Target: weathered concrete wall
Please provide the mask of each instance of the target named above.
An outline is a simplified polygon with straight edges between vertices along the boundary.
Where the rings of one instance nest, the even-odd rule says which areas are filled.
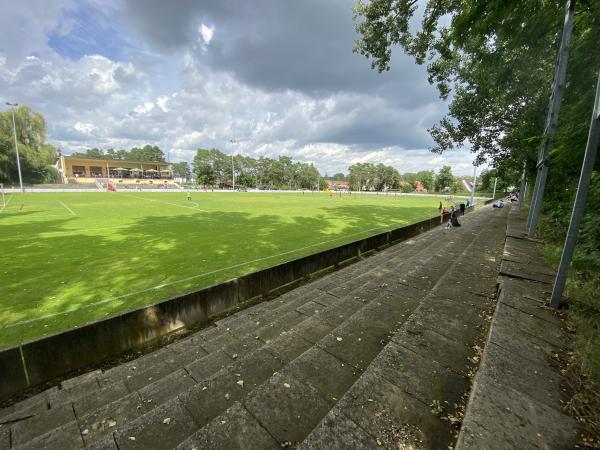
[[[69,372],[104,360],[112,356],[146,345],[159,337],[187,326],[208,322],[212,317],[222,314],[251,299],[267,295],[276,289],[367,253],[410,238],[438,226],[449,219],[449,214],[442,219],[438,216],[420,222],[372,236],[248,274],[232,280],[164,300],[156,304],[131,311],[36,340],[0,352],[0,400],[6,399],[31,386],[37,385]]]

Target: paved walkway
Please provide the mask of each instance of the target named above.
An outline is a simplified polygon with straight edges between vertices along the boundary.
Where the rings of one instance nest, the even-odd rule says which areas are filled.
[[[248,308],[184,339],[112,369],[81,375],[0,412],[0,449],[71,449],[84,448],[133,449],[202,448],[229,449],[332,448],[446,448],[454,442],[453,422],[457,420],[488,329],[505,238],[508,209],[496,210],[486,207],[466,215],[461,228],[445,231],[442,227],[392,247],[267,302]]]

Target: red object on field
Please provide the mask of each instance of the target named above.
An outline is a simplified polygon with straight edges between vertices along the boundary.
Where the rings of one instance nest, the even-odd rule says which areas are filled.
[[[116,192],[116,189],[112,183],[108,183],[107,185],[107,189],[108,191],[112,191]]]

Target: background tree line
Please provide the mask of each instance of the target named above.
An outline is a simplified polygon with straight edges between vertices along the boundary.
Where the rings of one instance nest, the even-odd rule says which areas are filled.
[[[104,151],[95,147],[87,150],[84,152],[77,152],[70,154],[72,156],[96,159],[119,160],[150,162],[165,162],[165,156],[163,151],[157,146],[146,145],[140,148],[138,147],[133,147],[128,151],[123,149],[115,150],[111,148]]]
[[[440,168],[437,174],[432,170],[426,171],[399,173],[395,168],[381,164],[363,163],[358,163],[349,167],[347,177],[342,173],[335,174],[331,180],[348,180],[352,190],[363,191],[374,191],[397,190],[407,193],[413,192],[419,189],[423,189],[428,192],[443,192],[458,193],[466,192],[462,180],[473,181],[471,176],[453,176],[451,166],[444,166]],[[497,193],[503,192],[510,187],[507,181],[500,178],[497,169],[485,169],[479,175],[476,188],[479,191],[492,192],[495,178],[498,178]]]
[[[258,159],[241,155],[228,155],[215,148],[209,150],[200,148],[194,157],[191,170],[187,169],[188,173],[192,171],[196,176],[196,184],[216,186],[230,185],[232,181],[232,173],[235,174],[236,185],[254,188],[281,189],[316,189],[318,184],[321,190],[325,188],[326,182],[312,163],[305,163],[294,161],[289,156],[280,156],[276,159],[262,156]],[[181,162],[181,168],[180,172],[185,172],[185,167]]]
[[[287,156],[280,156],[276,159],[265,157],[255,158],[239,155],[232,156],[215,149],[201,149],[197,150],[191,165],[185,161],[173,163],[172,168],[175,177],[190,180],[194,173],[197,184],[213,186],[231,186],[233,169],[235,173],[236,185],[252,188],[283,189],[316,189],[326,189],[328,180],[348,181],[352,190],[372,191],[399,190],[403,192],[413,192],[419,185],[430,192],[459,192],[463,190],[461,179],[471,177],[453,177],[450,166],[444,166],[436,175],[432,170],[401,174],[394,167],[382,164],[356,163],[348,167],[348,175],[339,172],[332,177],[322,176],[313,164],[298,162]],[[29,184],[58,182],[59,177],[54,166],[58,153],[56,148],[45,142],[45,120],[41,114],[33,111],[25,105],[14,110],[21,165],[24,182]],[[94,147],[81,152],[75,152],[71,156],[99,159],[156,162],[165,162],[165,153],[157,146],[145,145],[141,147],[134,147],[129,150],[111,148],[104,150]],[[18,182],[13,136],[11,111],[0,112],[0,183],[14,184]],[[477,189],[490,190],[489,183],[484,171]],[[488,172],[497,176],[497,171]]]

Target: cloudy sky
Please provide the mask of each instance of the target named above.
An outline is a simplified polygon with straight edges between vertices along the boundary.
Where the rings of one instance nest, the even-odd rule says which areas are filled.
[[[349,165],[356,162],[390,163],[401,172],[436,169],[450,164],[455,174],[470,174],[472,157],[468,151],[458,151],[439,156],[426,151],[432,143],[427,131],[447,110],[427,82],[425,71],[398,50],[393,57],[392,70],[382,75],[370,69],[369,61],[351,51],[356,37],[352,19],[353,0],[256,0],[251,2],[239,0],[3,0],[0,18],[0,100],[29,105],[47,118],[48,141],[68,153],[89,148],[127,148],[148,143],[159,145],[172,161],[192,160],[196,148],[217,148],[227,153],[236,152],[256,157],[286,155],[302,161],[314,162],[322,173],[346,172]]]

